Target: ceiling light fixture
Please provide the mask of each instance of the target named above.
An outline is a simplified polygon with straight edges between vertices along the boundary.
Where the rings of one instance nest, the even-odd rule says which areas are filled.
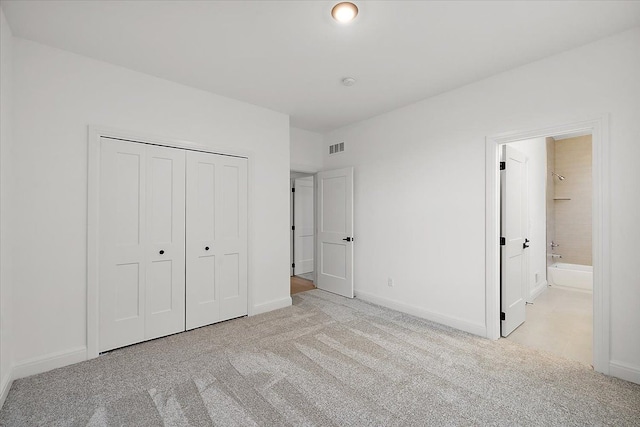
[[[332,17],[337,21],[341,23],[347,23],[353,20],[357,16],[358,12],[358,7],[354,3],[348,2],[342,2],[337,4],[332,8],[331,13]]]

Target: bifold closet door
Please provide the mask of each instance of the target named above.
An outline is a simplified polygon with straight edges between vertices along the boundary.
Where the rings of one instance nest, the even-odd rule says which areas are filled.
[[[187,155],[186,212],[186,278],[187,282],[186,305],[186,328],[191,329],[247,314],[247,159],[228,156],[188,151]]]
[[[185,151],[102,138],[100,160],[99,302],[99,351],[105,351],[184,330],[185,288],[184,270],[185,250],[184,246],[185,166]]]

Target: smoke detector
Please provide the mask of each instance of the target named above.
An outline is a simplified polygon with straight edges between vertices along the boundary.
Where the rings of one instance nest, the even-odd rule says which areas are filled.
[[[342,83],[343,85],[348,87],[352,86],[356,83],[356,79],[352,77],[347,77],[342,79]]]

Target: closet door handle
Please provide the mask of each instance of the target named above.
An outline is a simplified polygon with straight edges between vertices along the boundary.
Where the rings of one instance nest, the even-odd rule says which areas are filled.
[[[159,253],[161,255],[162,255],[166,252],[164,250],[160,250]]]
[[[211,248],[208,246],[207,246],[205,247],[205,251],[207,251]]]

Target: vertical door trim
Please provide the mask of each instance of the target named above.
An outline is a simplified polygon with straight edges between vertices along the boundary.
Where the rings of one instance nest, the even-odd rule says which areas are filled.
[[[211,146],[136,132],[101,126],[89,125],[88,130],[88,154],[87,221],[87,326],[86,334],[87,348],[87,359],[96,358],[99,354],[99,239],[100,216],[99,212],[100,190],[100,142],[101,138],[117,139],[135,143],[156,145],[169,148],[174,148],[229,156],[246,158],[248,162],[247,167],[248,227],[247,258],[248,262],[247,281],[247,310],[250,316],[253,312],[253,291],[251,270],[252,260],[252,244],[254,240],[253,223],[251,219],[253,193],[252,189],[253,175],[253,151],[229,147]]]
[[[610,287],[611,269],[610,238],[611,234],[610,171],[609,115],[605,114],[599,117],[531,130],[504,133],[486,137],[485,145],[486,187],[486,233],[485,237],[486,253],[485,275],[486,289],[486,337],[494,340],[500,338],[500,260],[500,248],[499,235],[500,225],[499,152],[500,146],[506,143],[579,131],[590,131],[592,135],[593,162],[592,166],[593,216],[592,222],[593,242],[593,319],[593,366],[596,371],[606,374],[610,373]]]

